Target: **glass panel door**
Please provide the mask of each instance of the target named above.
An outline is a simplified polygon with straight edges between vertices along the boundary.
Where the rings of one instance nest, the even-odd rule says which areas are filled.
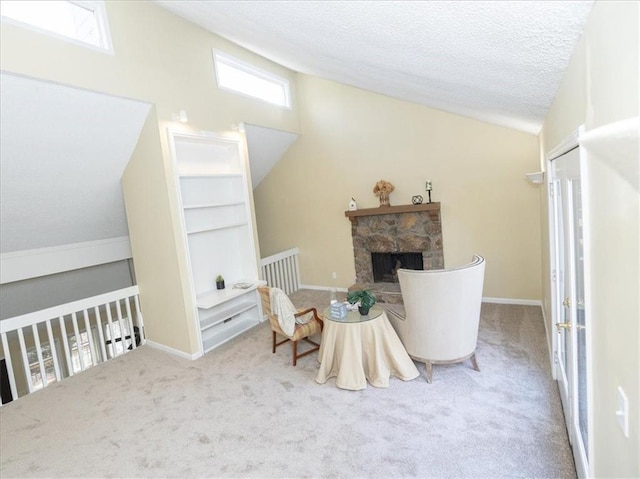
[[[589,438],[588,433],[589,417],[588,372],[587,368],[588,348],[587,334],[588,330],[588,317],[585,299],[585,278],[583,212],[583,185],[581,181],[580,149],[576,148],[561,156],[551,162],[552,186],[553,194],[551,203],[554,222],[551,243],[556,270],[554,291],[555,297],[554,321],[558,335],[556,345],[557,378],[570,441],[572,445],[578,477],[586,477],[588,473],[588,452]]]
[[[561,325],[570,324],[569,310],[566,306],[566,295],[565,273],[566,267],[564,215],[564,193],[562,181],[557,180],[553,182],[553,198],[555,233],[554,243],[555,251],[555,293],[556,297],[555,304],[555,329],[557,336],[555,357],[556,367],[556,374],[566,422],[570,424],[570,417],[569,382],[567,369],[568,361],[568,352],[570,344],[566,328]]]
[[[581,196],[582,192],[580,179],[576,179],[571,182],[573,196],[572,200],[573,226],[573,268],[575,279],[576,319],[576,381],[575,400],[577,404],[577,424],[585,454],[588,460],[588,442],[587,393],[586,336],[584,282],[584,246]]]

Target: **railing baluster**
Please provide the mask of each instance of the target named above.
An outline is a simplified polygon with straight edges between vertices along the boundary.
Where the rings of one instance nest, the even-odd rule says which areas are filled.
[[[277,286],[277,263],[274,263],[270,265],[271,275],[271,279],[273,286]]]
[[[279,263],[281,269],[282,277],[282,288],[288,295],[290,292],[290,288],[288,282],[287,267],[286,262],[286,258],[283,258]]]
[[[297,291],[299,289],[298,278],[297,268],[296,266],[297,260],[297,256],[292,256],[291,259],[291,274],[293,287],[293,291]]]
[[[289,257],[285,259],[285,265],[287,281],[287,285],[289,290],[289,292],[291,292],[295,291],[292,264],[293,257]]]
[[[118,319],[118,323],[121,337],[121,342],[123,350],[123,353],[127,351],[126,339],[127,333],[126,335],[125,322],[122,313],[120,302],[119,298],[116,302],[116,310]]]
[[[37,324],[32,324],[32,332],[38,360],[38,366],[40,370],[40,374],[42,383],[42,388],[47,387],[48,383],[46,376],[46,370],[44,362]]]
[[[57,355],[57,349],[55,343],[55,338],[53,334],[53,331],[50,318],[46,322],[47,331],[49,340],[50,348],[51,353],[54,366],[54,369],[56,377],[56,381],[60,381],[62,378]]]
[[[84,323],[89,345],[90,353],[91,353],[92,365],[97,365],[97,356],[95,351],[95,347],[93,335],[91,331],[91,328],[87,309],[84,309],[83,312]]]
[[[76,312],[72,312],[72,321],[73,329],[76,340],[76,345],[78,358],[80,366],[80,371],[84,371],[85,369],[84,361],[82,353],[82,339],[79,333],[79,331]]]
[[[106,349],[106,343],[104,337],[103,330],[103,326],[101,318],[99,306],[95,306],[94,309],[95,314],[99,340],[101,348],[102,356],[102,363],[108,360]]]
[[[293,286],[293,280],[291,270],[291,257],[285,259],[284,266],[286,271],[287,285],[288,289],[290,293],[294,291]]]
[[[18,397],[18,395],[15,378],[9,345],[7,335],[4,331],[1,335],[1,339],[4,353],[5,364],[7,369],[12,397],[15,401]]]
[[[272,282],[273,286],[278,286],[277,281],[277,263],[275,263],[271,265],[270,264],[271,268]]]
[[[24,371],[26,376],[28,388],[28,392],[31,393],[34,391],[34,387],[32,378],[30,368],[28,357],[27,350],[24,337],[23,329],[19,327],[18,332],[21,356],[22,356]]]
[[[273,285],[277,287],[277,263],[275,263],[271,265],[271,267],[272,281]]]
[[[281,267],[282,266],[281,262],[279,262],[275,264],[276,274],[276,283],[280,289],[285,289],[287,288],[283,288],[282,280]]]
[[[132,350],[137,349],[133,320],[131,313],[130,302],[130,298],[126,298],[125,301],[126,311],[126,315],[128,319],[128,322],[131,333],[132,343]]]
[[[64,316],[59,316],[59,323],[61,331],[62,336],[61,340],[63,345],[63,349],[64,349],[67,368],[67,372],[68,376],[73,376],[74,374],[73,366],[71,360],[70,349],[69,347]]]
[[[116,344],[113,327],[112,316],[111,312],[110,303],[104,305],[106,309],[110,340],[111,349],[112,353],[111,358],[115,357],[117,355],[116,348]]]
[[[282,262],[283,275],[284,279],[283,279],[287,292],[287,294],[289,294],[293,291],[291,286],[289,283],[290,279],[288,267],[288,262],[286,258]]]
[[[300,278],[299,263],[298,258],[298,254],[293,255],[294,260],[294,264],[295,270],[294,276],[295,280],[295,290],[297,291],[300,287],[300,282],[299,284]]]
[[[287,263],[287,258],[284,258],[280,263],[281,265],[283,277],[283,287],[282,289],[287,293],[285,294],[289,294],[291,290],[289,282],[289,277]]]
[[[265,273],[264,278],[269,286],[273,286],[272,269],[272,264],[268,264],[264,266],[265,270]]]

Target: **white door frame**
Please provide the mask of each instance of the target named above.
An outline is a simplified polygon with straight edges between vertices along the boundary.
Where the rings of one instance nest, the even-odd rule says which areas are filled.
[[[574,369],[570,372],[567,404],[562,405],[570,410],[565,412],[565,419],[570,441],[572,445],[578,477],[593,477],[593,412],[592,357],[590,288],[591,284],[589,265],[590,245],[588,234],[589,205],[588,172],[585,166],[585,152],[579,149],[579,162],[581,185],[581,196],[583,231],[584,294],[585,310],[586,363],[587,415],[588,420],[587,433],[589,438],[586,450],[582,447],[582,438],[575,437],[580,434],[578,421],[577,386],[575,354],[575,334],[571,334],[574,350],[569,360],[574,363],[567,369]],[[556,357],[558,349],[558,334],[556,334],[556,323],[561,322],[560,314],[563,308],[558,291],[559,284],[558,269],[558,254],[556,250],[557,227],[555,207],[556,197],[560,192],[554,190],[555,177],[552,162],[577,147],[579,148],[580,140],[584,133],[584,125],[574,132],[546,155],[548,201],[550,281],[551,289],[551,318],[549,326],[551,337],[552,375],[557,381],[559,372]],[[575,304],[570,313],[572,326],[576,327]],[[564,254],[570,254],[569,250]]]
[[[551,342],[552,350],[550,353],[552,361],[552,377],[557,380],[557,365],[554,352],[558,349],[556,329],[555,324],[558,321],[557,314],[561,305],[557,303],[557,295],[554,294],[557,283],[557,264],[558,260],[555,242],[557,225],[555,223],[555,213],[553,210],[555,204],[553,179],[551,162],[579,145],[579,137],[581,133],[581,129],[575,131],[549,152],[546,156],[546,183],[548,195],[548,220],[549,242],[549,266],[551,290],[551,323],[548,330],[552,338]]]

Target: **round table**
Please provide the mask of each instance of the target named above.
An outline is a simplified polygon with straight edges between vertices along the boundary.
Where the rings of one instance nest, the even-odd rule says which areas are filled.
[[[324,325],[318,359],[320,363],[320,367],[315,381],[322,384],[332,377],[336,377],[336,386],[343,389],[358,390],[367,388],[367,381],[374,387],[388,387],[391,374],[405,381],[417,378],[419,373],[390,323],[384,310],[378,306],[374,306],[366,316],[361,316],[357,310],[348,312],[347,318],[339,319],[331,319],[329,307],[323,313]]]

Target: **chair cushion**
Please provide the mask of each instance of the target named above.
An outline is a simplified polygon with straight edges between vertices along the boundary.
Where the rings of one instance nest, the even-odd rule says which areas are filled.
[[[296,325],[294,334],[289,338],[294,341],[295,341],[320,333],[322,329],[320,323],[314,319],[306,324],[299,325],[301,324]]]
[[[286,334],[281,325],[280,317],[273,312],[272,301],[272,293],[275,288],[267,287],[260,287],[258,290],[262,299],[265,313],[267,314],[272,330],[276,333],[287,337],[296,341],[310,335],[320,333],[322,329],[320,322],[315,319],[314,311],[311,311],[299,317],[294,317],[299,311],[303,311],[307,308],[296,310],[288,297],[282,290],[277,290],[281,293],[274,293],[282,298],[282,301],[286,308],[292,311],[293,320],[290,325],[291,330],[290,334]]]

